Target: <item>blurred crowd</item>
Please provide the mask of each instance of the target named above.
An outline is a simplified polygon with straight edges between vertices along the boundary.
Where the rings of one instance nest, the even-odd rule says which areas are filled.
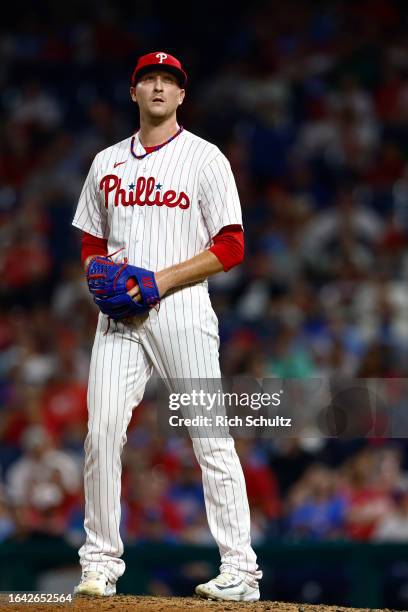
[[[173,10],[160,1],[135,8],[131,3],[89,2],[61,6],[44,3],[19,15],[3,16],[0,32],[0,540],[33,532],[62,533],[76,543],[83,537],[82,445],[86,434],[86,382],[97,312],[87,290],[79,260],[80,236],[70,225],[80,189],[95,153],[137,130],[137,113],[128,96],[129,79],[138,54],[163,47],[181,58],[189,74],[187,97],[179,116],[184,127],[218,144],[229,158],[238,184],[244,217],[246,255],[244,265],[211,279],[210,290],[219,320],[222,370],[225,375],[302,378],[335,376],[371,378],[404,378],[408,369],[408,72],[407,10],[400,0],[305,2],[278,2],[237,3],[232,21],[228,8],[217,4],[216,14],[225,27],[214,28],[203,18],[204,5],[185,7],[192,26],[184,29]],[[240,439],[237,444],[243,463],[252,510],[254,542],[277,536],[291,538],[408,539],[407,432],[401,431],[399,442],[311,440],[295,438],[254,444]],[[164,442],[154,433],[154,406],[147,400],[134,413],[124,457],[122,529],[127,542],[148,539],[210,543],[204,510],[200,475],[188,443],[181,439]]]
[[[278,538],[294,541],[346,540],[408,542],[408,477],[403,468],[404,456],[402,446],[395,444],[365,443],[363,439],[344,442],[291,437],[254,444],[251,440],[237,439],[236,444],[243,466],[251,509],[252,537],[255,545]],[[155,542],[212,544],[213,540],[207,526],[200,470],[193,456],[189,441],[183,437],[164,440],[158,436],[155,408],[149,401],[144,401],[132,418],[123,459],[121,533],[126,542]],[[0,542],[9,538],[21,539],[40,534],[65,537],[69,543],[78,546],[83,542],[84,498],[82,484],[82,451],[71,442],[76,436],[52,435],[43,424],[35,423],[24,428],[18,446],[18,458],[10,461],[0,493]],[[79,440],[85,428],[85,420],[80,418],[75,428]],[[6,429],[1,457],[4,462],[4,450],[12,448]],[[66,414],[60,421],[68,425],[71,417]]]

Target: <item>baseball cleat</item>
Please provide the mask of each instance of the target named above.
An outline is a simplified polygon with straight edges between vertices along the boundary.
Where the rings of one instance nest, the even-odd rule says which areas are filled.
[[[260,596],[259,587],[252,587],[245,583],[243,579],[237,576],[234,576],[228,573],[221,573],[215,578],[206,583],[198,585],[194,592],[201,597],[219,601],[235,601],[254,602],[259,600]]]
[[[82,576],[79,585],[74,588],[74,594],[77,595],[104,596],[116,595],[116,585],[109,582],[105,575],[101,572],[95,571],[85,571]]]

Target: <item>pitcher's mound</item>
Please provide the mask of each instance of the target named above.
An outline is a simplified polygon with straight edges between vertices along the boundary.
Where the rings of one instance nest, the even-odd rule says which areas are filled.
[[[127,595],[102,598],[80,596],[74,597],[72,603],[60,604],[0,604],[0,612],[23,612],[27,610],[35,612],[54,612],[54,610],[65,610],[75,612],[89,611],[94,612],[196,612],[228,612],[239,610],[250,612],[351,612],[357,610],[363,610],[367,612],[375,612],[366,608],[347,608],[335,606],[294,604],[281,602],[261,601],[254,603],[219,602],[193,598],[141,596],[131,596]]]

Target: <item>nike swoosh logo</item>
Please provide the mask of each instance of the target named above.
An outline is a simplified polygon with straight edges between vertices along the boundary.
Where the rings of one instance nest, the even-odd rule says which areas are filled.
[[[114,168],[115,168],[120,165],[126,163],[127,160],[119,162],[115,162],[114,164]]]
[[[236,587],[242,584],[243,580],[238,581],[240,582],[230,584],[225,586],[220,586],[216,584],[214,585],[220,590],[224,590],[232,587]]]

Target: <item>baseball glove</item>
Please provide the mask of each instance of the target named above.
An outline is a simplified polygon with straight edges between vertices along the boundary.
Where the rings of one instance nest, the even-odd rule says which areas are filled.
[[[103,313],[116,320],[143,314],[160,302],[160,297],[155,278],[154,272],[128,264],[127,259],[120,263],[114,263],[110,257],[96,256],[89,263],[86,274],[89,289],[93,296],[95,302]],[[130,278],[139,285],[142,301],[136,302],[128,294],[127,282]]]

